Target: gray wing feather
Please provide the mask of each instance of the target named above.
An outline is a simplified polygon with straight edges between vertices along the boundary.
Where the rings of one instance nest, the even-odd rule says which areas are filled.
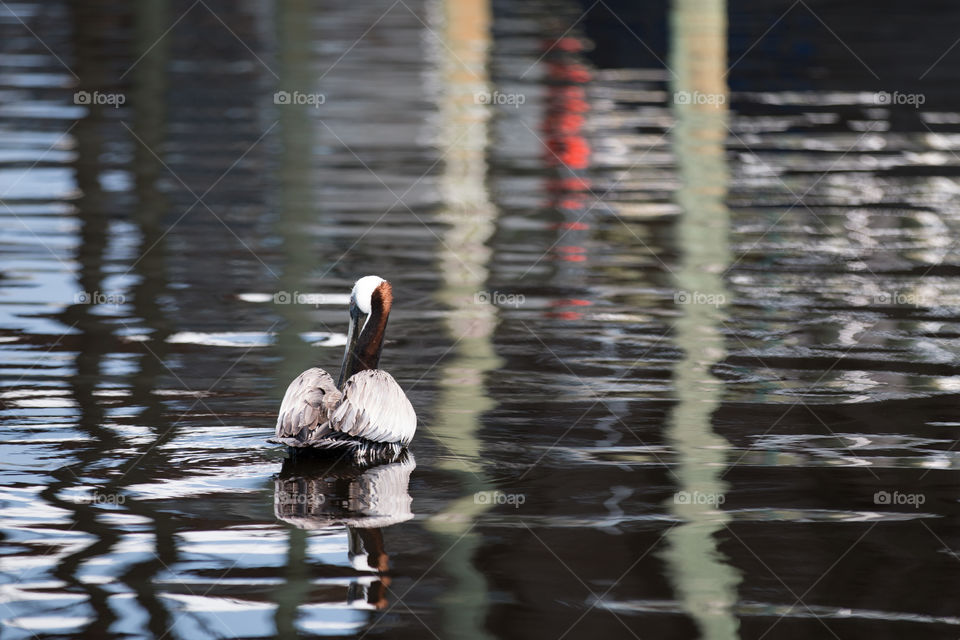
[[[330,433],[329,420],[331,413],[343,396],[331,376],[320,368],[312,368],[303,372],[288,386],[281,405],[276,426],[276,440],[292,446],[300,446],[304,443]]]
[[[330,416],[330,428],[346,434],[376,442],[391,442],[406,445],[413,439],[417,421],[415,411],[401,388],[391,375],[381,369],[361,371],[351,377],[344,386],[342,398]]]

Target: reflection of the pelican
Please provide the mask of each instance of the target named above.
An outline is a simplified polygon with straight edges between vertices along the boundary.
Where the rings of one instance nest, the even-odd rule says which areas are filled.
[[[411,519],[413,515],[411,508],[412,499],[408,490],[410,476],[416,465],[412,454],[404,452],[398,460],[390,464],[368,467],[340,462],[331,464],[329,460],[296,458],[286,459],[280,473],[275,480],[274,504],[276,517],[303,530],[320,530],[345,525],[348,532],[348,558],[355,571],[370,572],[377,575],[359,577],[350,583],[345,599],[350,606],[382,608],[387,604],[385,593],[390,583],[389,558],[384,548],[382,528]]]

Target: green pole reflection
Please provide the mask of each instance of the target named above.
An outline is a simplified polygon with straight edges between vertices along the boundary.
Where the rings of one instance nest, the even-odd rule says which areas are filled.
[[[283,269],[276,284],[278,292],[286,292],[288,304],[277,304],[273,307],[283,319],[283,330],[278,333],[277,346],[281,359],[276,379],[278,386],[275,391],[281,398],[288,383],[306,368],[317,365],[318,352],[305,346],[300,334],[317,328],[314,307],[297,303],[291,296],[306,289],[308,280],[317,268],[317,246],[315,237],[309,230],[310,226],[323,221],[322,200],[316,196],[314,185],[325,176],[317,170],[312,158],[318,142],[318,123],[310,114],[313,109],[305,105],[276,105],[277,138],[281,146],[276,176],[279,183],[278,196],[275,204],[277,215],[275,228],[284,249]],[[280,0],[275,9],[277,54],[276,66],[279,77],[276,90],[291,93],[295,91],[315,92],[317,79],[323,72],[312,53],[315,34],[311,26],[316,18],[317,8],[305,0]]]
[[[722,307],[728,296],[721,274],[732,259],[728,241],[729,213],[724,204],[728,179],[724,153],[727,130],[726,43],[726,0],[673,0],[670,18],[670,62],[673,72],[673,98],[676,121],[672,142],[682,183],[675,197],[683,212],[677,224],[677,244],[683,256],[675,273],[677,305],[682,314],[675,327],[675,338],[685,355],[675,368],[674,383],[678,400],[667,428],[668,439],[677,454],[678,491],[668,505],[680,523],[667,533],[668,547],[664,553],[681,608],[693,618],[705,639],[737,638],[739,622],[733,613],[740,576],[719,552],[715,536],[731,518],[720,507],[728,484],[720,480],[728,461],[729,443],[712,430],[711,416],[722,400],[723,385],[709,370],[726,355],[722,329],[724,314]]]
[[[440,185],[444,208],[441,219],[447,224],[439,257],[443,283],[437,295],[449,310],[446,321],[449,334],[455,344],[438,377],[440,390],[436,413],[439,418],[427,433],[438,440],[446,453],[437,466],[459,476],[465,497],[453,502],[427,522],[426,527],[440,539],[438,547],[446,552],[440,566],[455,584],[441,599],[445,636],[474,639],[490,637],[483,629],[488,604],[486,580],[471,560],[481,539],[470,531],[476,519],[488,505],[478,504],[473,495],[490,487],[479,464],[482,443],[477,436],[481,415],[493,407],[484,387],[484,376],[501,365],[490,340],[497,322],[495,307],[476,302],[476,294],[485,287],[491,251],[485,244],[494,232],[496,212],[489,199],[485,184],[487,173],[486,152],[489,111],[476,101],[475,94],[489,90],[486,69],[490,38],[491,11],[488,0],[447,0],[438,8],[444,15],[435,17],[440,25],[435,30],[446,43],[437,62],[443,92],[437,97],[440,116],[440,147],[445,163]]]
[[[311,186],[316,177],[313,173],[312,153],[317,140],[316,127],[304,106],[277,105],[277,134],[282,148],[277,167],[278,190],[276,232],[283,242],[285,260],[276,291],[294,292],[303,291],[308,278],[315,268],[315,247],[307,227],[318,220],[319,216]],[[276,4],[275,13],[277,87],[278,91],[311,90],[320,74],[310,52],[314,35],[311,28],[317,9],[305,0],[281,0]],[[297,637],[296,619],[299,606],[310,601],[311,588],[309,559],[307,551],[309,532],[290,526],[284,584],[275,591],[277,606],[274,618],[278,637]],[[306,347],[298,335],[315,327],[310,307],[294,303],[273,305],[282,318],[284,329],[278,333],[277,348],[281,358],[277,367],[275,397],[281,398],[287,384],[305,369],[316,364],[317,351]]]

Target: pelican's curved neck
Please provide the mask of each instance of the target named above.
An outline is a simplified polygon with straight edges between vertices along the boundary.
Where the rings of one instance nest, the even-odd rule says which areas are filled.
[[[392,300],[389,285],[385,282],[372,293],[369,315],[362,313],[355,305],[351,306],[351,322],[342,366],[337,386],[341,388],[349,378],[360,371],[377,368],[381,354]]]

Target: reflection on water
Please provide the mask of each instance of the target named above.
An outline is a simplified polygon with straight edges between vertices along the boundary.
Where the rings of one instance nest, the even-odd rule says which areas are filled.
[[[721,479],[729,460],[730,443],[713,431],[712,415],[722,402],[722,386],[710,370],[727,356],[724,337],[725,302],[729,294],[721,275],[732,261],[728,238],[730,216],[725,204],[728,176],[724,145],[727,136],[726,39],[726,0],[700,1],[676,0],[671,7],[671,43],[670,68],[674,71],[673,96],[702,95],[714,98],[704,103],[677,100],[673,140],[680,182],[676,198],[682,211],[676,227],[677,241],[682,253],[674,272],[682,311],[674,326],[674,340],[685,352],[673,371],[677,400],[665,433],[677,457],[673,471],[679,487],[669,505],[680,523],[664,534],[669,544],[665,552],[683,609],[696,623],[701,637],[720,640],[737,638],[739,623],[734,613],[740,576],[718,549],[715,536],[732,520],[722,507],[730,486]]]
[[[383,528],[412,519],[411,498],[408,492],[410,476],[416,465],[412,455],[406,452],[398,462],[366,469],[327,460],[286,460],[275,482],[274,507],[277,518],[305,530],[330,530],[345,524],[349,541],[348,552],[349,563],[356,571],[374,573],[375,581],[365,576],[351,580],[347,587],[346,602],[348,606],[382,609],[388,604],[386,590],[389,585],[389,556],[385,548]],[[329,594],[325,594],[326,602],[331,602]]]
[[[482,463],[482,442],[478,436],[482,415],[494,406],[484,387],[484,378],[501,364],[490,339],[497,323],[497,310],[484,295],[492,252],[487,245],[495,229],[497,209],[489,199],[485,179],[488,174],[486,158],[491,112],[478,104],[477,95],[489,95],[493,88],[487,74],[490,34],[491,8],[486,0],[451,0],[433,5],[428,28],[432,30],[437,80],[438,145],[444,165],[438,183],[441,210],[438,217],[446,228],[438,238],[438,270],[442,278],[435,297],[446,307],[444,328],[452,346],[437,363],[439,370],[436,410],[446,419],[427,426],[425,430],[445,451],[435,464],[455,478],[463,497],[449,502],[426,522],[426,528],[435,536],[437,547],[445,550],[439,564],[453,582],[446,593],[436,599],[443,612],[443,635],[468,639],[490,638],[483,628],[488,611],[489,587],[483,574],[474,566],[473,558],[483,538],[473,531],[478,517],[490,506],[477,500],[478,493],[489,489]]]
[[[952,27],[932,3],[879,3],[873,10],[892,26],[882,39],[860,8],[836,3],[687,2],[455,1],[353,2],[25,2],[0,5],[0,636],[8,638],[374,637],[933,637],[956,638],[960,613],[950,597],[960,566],[956,477],[960,282],[956,203],[960,144]],[[267,438],[287,381],[309,366],[336,367],[342,350],[349,286],[366,272],[390,278],[397,296],[383,362],[409,394],[422,420],[411,460],[373,469],[289,464]],[[876,92],[925,95],[923,105],[880,101]],[[75,92],[124,97],[121,104],[75,101]],[[324,99],[284,104],[276,92]]]

